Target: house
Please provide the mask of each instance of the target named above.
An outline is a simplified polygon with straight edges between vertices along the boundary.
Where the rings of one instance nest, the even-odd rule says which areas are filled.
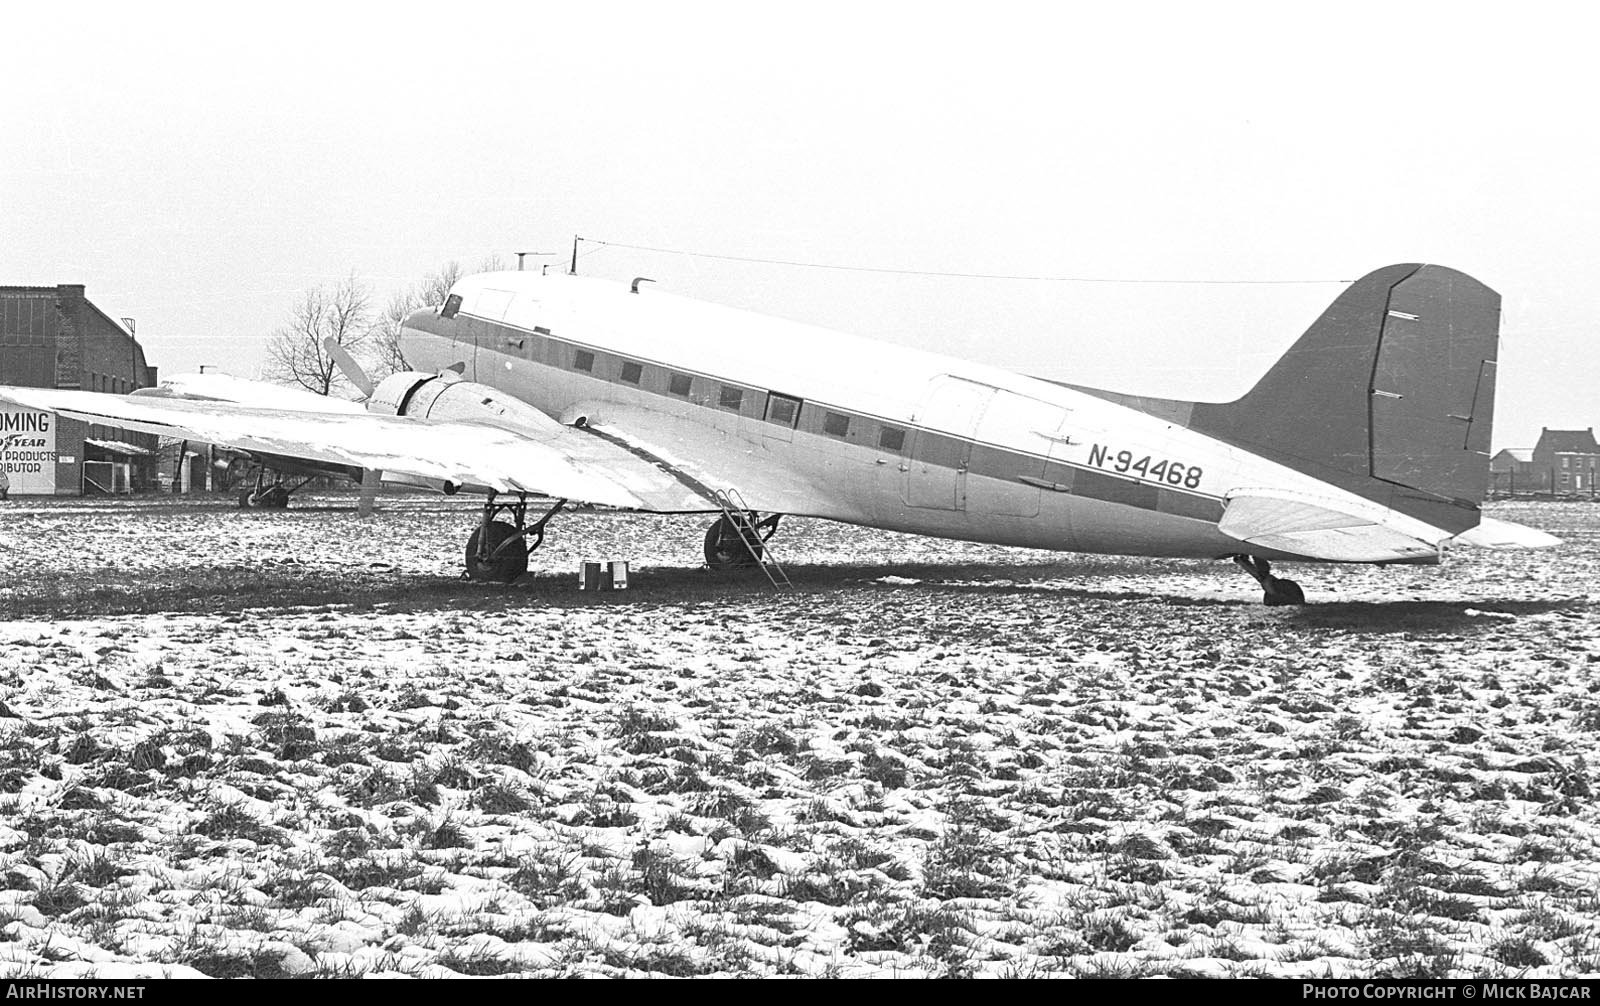
[[[1595,480],[1600,471],[1600,444],[1595,439],[1593,427],[1583,430],[1559,430],[1543,429],[1532,455],[1532,476],[1539,490],[1560,493],[1579,492],[1592,494],[1596,492]]]
[[[1505,448],[1494,455],[1490,460],[1491,490],[1496,493],[1509,494],[1534,491],[1537,482],[1534,469],[1534,448]]]

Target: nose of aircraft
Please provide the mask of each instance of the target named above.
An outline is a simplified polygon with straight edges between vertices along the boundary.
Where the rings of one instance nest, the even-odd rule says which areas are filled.
[[[424,307],[406,314],[396,341],[396,348],[407,369],[426,372],[443,369],[463,358],[460,347],[456,345],[449,330],[451,322],[442,320],[436,307]]]

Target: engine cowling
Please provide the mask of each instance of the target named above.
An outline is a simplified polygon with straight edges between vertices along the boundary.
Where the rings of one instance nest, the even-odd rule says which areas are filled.
[[[480,423],[495,426],[538,438],[558,432],[561,428],[558,422],[532,406],[504,392],[480,383],[464,381],[450,373],[433,375],[417,372],[400,372],[385,378],[374,391],[367,404],[369,411],[387,415],[397,415],[425,419]]]
[[[439,375],[421,372],[406,371],[392,374],[380,381],[366,403],[367,411],[382,415],[401,415],[414,391],[422,385],[439,379]]]

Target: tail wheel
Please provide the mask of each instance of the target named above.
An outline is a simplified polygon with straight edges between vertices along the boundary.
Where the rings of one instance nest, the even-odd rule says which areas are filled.
[[[763,544],[748,521],[743,521],[744,538],[740,534],[740,530],[729,517],[723,516],[713,523],[706,533],[704,551],[707,566],[713,569],[726,569],[746,567],[757,565],[763,552]]]
[[[469,578],[478,581],[496,581],[511,583],[526,572],[528,564],[528,551],[522,540],[514,541],[496,554],[496,550],[509,539],[515,538],[518,533],[515,527],[505,522],[493,521],[474,529],[466,547],[465,566]],[[486,544],[482,552],[490,558],[480,559],[480,541]]]
[[[1277,577],[1271,577],[1265,589],[1264,602],[1265,606],[1291,606],[1304,605],[1306,601],[1302,588],[1293,580]]]

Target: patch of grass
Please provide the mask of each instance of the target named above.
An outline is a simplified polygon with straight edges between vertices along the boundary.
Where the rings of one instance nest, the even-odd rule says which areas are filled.
[[[903,905],[867,910],[846,921],[851,952],[894,951],[904,954],[923,952],[937,958],[949,958],[962,951],[970,921],[961,913],[939,905],[922,902],[911,902]]]
[[[422,867],[415,862],[402,858],[380,860],[371,858],[349,858],[339,857],[326,865],[325,872],[353,891],[360,891],[373,887],[398,888],[406,881],[419,875]]]
[[[132,875],[135,871],[118,863],[103,851],[95,851],[73,860],[68,869],[69,875],[80,882],[96,888],[106,887],[120,878]]]
[[[263,845],[287,845],[287,837],[282,829],[260,821],[238,804],[225,804],[211,811],[206,818],[194,826],[193,833],[214,839],[241,838]]]
[[[114,819],[100,818],[89,823],[82,828],[79,835],[83,840],[96,845],[107,846],[140,842],[144,840],[144,832],[135,825]]]
[[[475,844],[462,825],[447,814],[436,823],[420,822],[417,827],[418,847],[427,850],[460,849],[473,848]]]
[[[1109,917],[1101,915],[1092,917],[1085,921],[1082,937],[1084,942],[1095,952],[1125,952],[1133,948],[1141,938],[1138,932],[1130,927],[1123,917]]]
[[[862,757],[861,770],[865,778],[877,783],[888,790],[899,789],[907,786],[909,779],[909,773],[904,763],[892,755],[887,756],[873,750]]]
[[[462,948],[452,948],[434,958],[434,963],[460,974],[478,977],[494,976],[517,973],[523,969],[506,956],[492,953],[486,949],[468,950]]]
[[[582,881],[583,873],[581,856],[575,852],[557,853],[547,858],[525,857],[514,871],[503,882],[513,890],[527,898],[541,908],[547,908],[582,898],[587,890]]]
[[[1523,934],[1507,938],[1493,945],[1491,951],[1493,958],[1510,967],[1521,968],[1541,967],[1550,963],[1546,955],[1535,946],[1533,941]]]
[[[205,949],[192,952],[180,958],[180,962],[212,978],[235,978],[280,979],[294,976],[282,966],[288,954],[285,950],[263,948],[250,952],[228,951],[213,949]]]
[[[616,737],[626,738],[644,734],[676,730],[679,725],[677,720],[652,707],[636,705],[628,705],[618,715],[612,731]]]
[[[696,888],[685,882],[685,878],[693,874],[694,864],[662,850],[647,846],[637,849],[632,858],[632,866],[638,872],[643,892],[653,905],[660,906],[694,898],[699,893]]]
[[[261,932],[270,932],[275,926],[276,920],[272,912],[261,906],[248,906],[233,909],[226,914],[227,925],[232,929]]]
[[[489,764],[505,765],[523,772],[531,772],[537,764],[536,750],[527,743],[515,741],[500,734],[492,734],[474,739],[467,749],[467,757]]]
[[[926,891],[939,899],[992,897],[1005,893],[1009,888],[1008,880],[1012,870],[1004,849],[979,815],[980,805],[975,802],[960,802],[952,808],[947,827],[929,847],[923,865]]]
[[[715,967],[714,962],[698,959],[687,947],[666,943],[650,943],[642,945],[628,944],[609,944],[599,950],[602,961],[612,967],[672,977],[694,977],[710,973]]]
[[[325,878],[317,876],[298,876],[286,873],[261,885],[259,889],[270,896],[278,906],[288,909],[299,909],[319,905],[335,895],[335,889],[328,884]]]
[[[62,881],[50,885],[38,891],[33,900],[33,906],[44,916],[54,918],[64,915],[84,906],[88,901],[76,884],[69,881]]]
[[[486,813],[493,814],[517,814],[526,811],[532,806],[532,802],[520,788],[510,784],[501,782],[494,782],[481,787],[473,796],[473,804]]]
[[[275,750],[279,760],[290,762],[309,758],[320,751],[314,727],[300,714],[290,711],[273,712],[269,711],[259,714],[251,722],[259,728],[262,746]]]
[[[96,771],[84,778],[84,784],[96,788],[109,788],[136,795],[146,792],[151,787],[151,776],[144,772],[135,770],[125,763],[119,761],[102,766]]]
[[[736,747],[746,749],[757,755],[765,756],[772,755],[787,757],[798,753],[800,749],[799,743],[791,733],[776,724],[767,723],[756,727],[746,728],[739,733],[735,740]]]
[[[1388,911],[1379,913],[1368,937],[1368,953],[1379,966],[1374,977],[1393,978],[1447,978],[1458,965],[1458,955],[1441,939],[1440,934],[1424,915],[1402,915]]]

